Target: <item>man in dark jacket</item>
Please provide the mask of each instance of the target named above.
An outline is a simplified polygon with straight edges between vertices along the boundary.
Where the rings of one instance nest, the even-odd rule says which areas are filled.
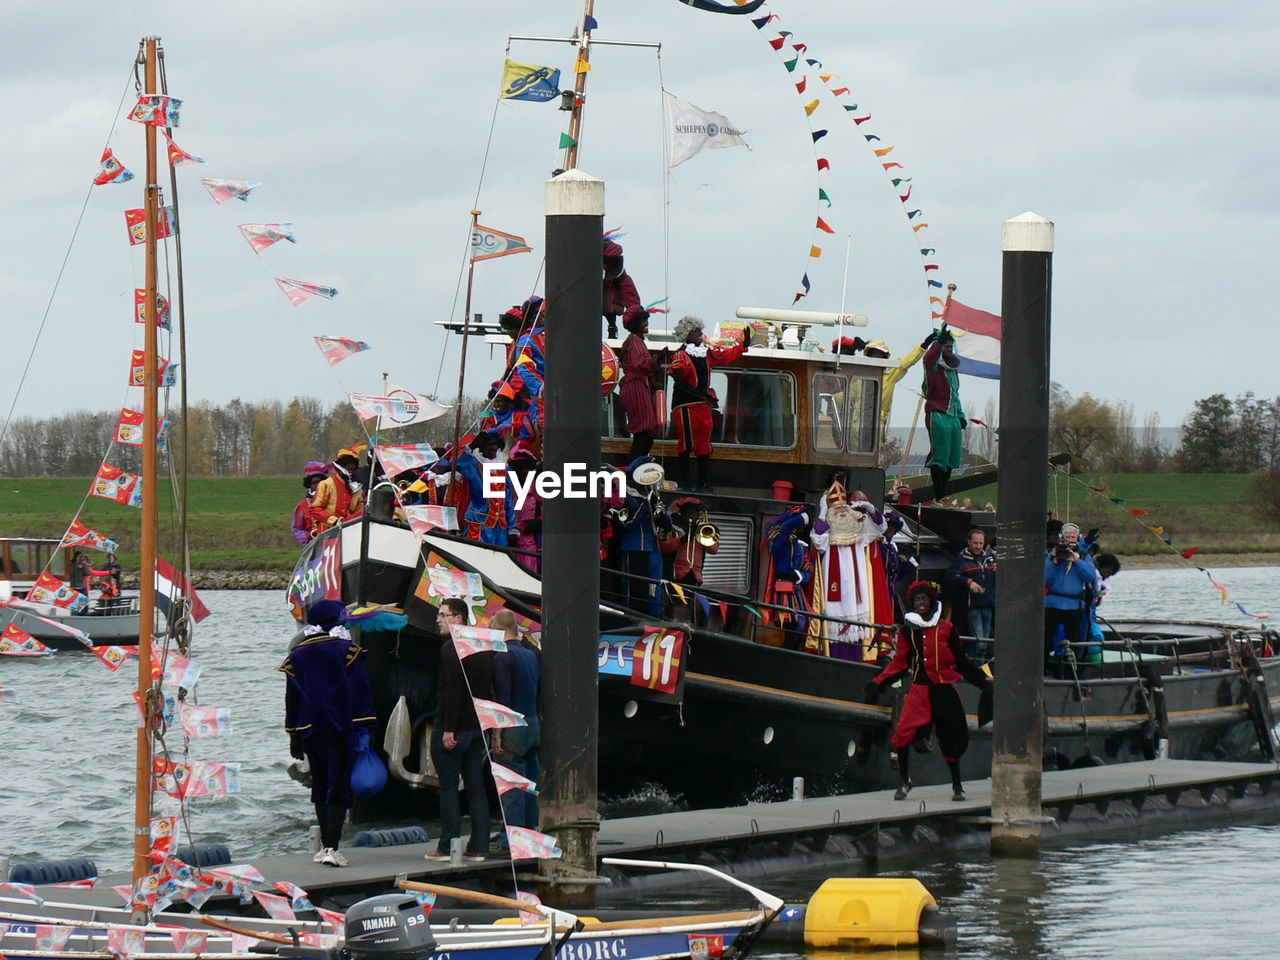
[[[296,759],[309,761],[312,780],[311,796],[321,834],[321,850],[313,857],[316,862],[337,868],[349,865],[338,849],[342,828],[352,803],[351,774],[355,759],[357,730],[377,723],[363,660],[365,650],[351,641],[342,624],[347,612],[341,601],[326,599],[315,603],[308,612],[308,634],[290,650],[280,669],[287,675],[285,727],[290,736],[290,754]]]
[[[952,607],[953,619],[964,627],[968,635],[976,639],[965,643],[966,653],[982,664],[991,658],[990,641],[993,636],[997,562],[994,553],[986,548],[986,534],[981,528],[973,527],[969,532],[967,544],[947,571],[944,581]]]
[[[481,652],[460,660],[451,638],[452,626],[468,624],[467,604],[459,598],[444,598],[440,605],[436,623],[442,638],[439,660],[436,710],[431,742],[431,756],[439,778],[441,831],[437,848],[425,857],[430,861],[448,861],[453,839],[461,834],[460,778],[468,795],[471,823],[470,837],[463,859],[472,862],[483,862],[488,849],[489,837],[485,742],[472,699],[493,700],[493,653]]]
[[[538,696],[540,677],[540,662],[538,650],[528,639],[521,636],[514,614],[508,610],[499,610],[490,621],[491,629],[502,630],[508,645],[508,651],[494,655],[494,685],[496,701],[522,714],[526,721],[525,725],[495,731],[493,751],[495,761],[536,783],[540,778]],[[502,794],[500,798],[506,825],[537,829],[540,823],[536,795],[523,790],[513,789]],[[500,846],[507,846],[504,832]]]

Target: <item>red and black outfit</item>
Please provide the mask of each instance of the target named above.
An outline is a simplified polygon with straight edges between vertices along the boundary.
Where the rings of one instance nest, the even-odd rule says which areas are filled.
[[[675,354],[670,365],[670,374],[673,379],[672,412],[677,430],[678,473],[682,482],[687,478],[689,452],[699,459],[699,486],[706,487],[708,483],[709,459],[711,455],[712,405],[716,398],[710,386],[710,373],[715,367],[732,363],[742,355],[746,348],[745,339],[730,346],[722,347],[696,343],[684,343]]]
[[[930,725],[935,730],[940,751],[950,770],[957,799],[964,799],[957,763],[969,744],[966,714],[953,685],[963,679],[984,690],[991,681],[963,652],[958,631],[950,621],[942,618],[935,591],[929,590],[934,599],[933,611],[927,620],[912,612],[907,613],[900,631],[893,660],[873,681],[879,689],[904,674],[909,674],[911,681],[891,743],[897,752],[901,799],[911,787],[908,771],[909,748],[919,738],[927,736]],[[913,587],[909,596],[919,592],[920,587]]]
[[[634,438],[629,456],[631,460],[649,453],[659,425],[652,383],[655,363],[642,335],[631,332],[622,345],[619,358],[623,373],[620,388],[620,401],[626,416],[626,430]]]
[[[607,322],[607,336],[613,339],[617,334],[617,321],[620,316],[624,325],[643,310],[639,294],[633,280],[623,267],[623,248],[616,241],[604,240],[603,253],[605,264],[602,294],[602,313]]]

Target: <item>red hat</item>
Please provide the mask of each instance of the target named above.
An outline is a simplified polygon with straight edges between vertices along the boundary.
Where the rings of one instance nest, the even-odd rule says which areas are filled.
[[[937,584],[930,581],[919,580],[912,583],[907,591],[907,599],[909,604],[917,593],[924,592],[929,596],[933,603],[937,603],[939,598],[939,590]]]

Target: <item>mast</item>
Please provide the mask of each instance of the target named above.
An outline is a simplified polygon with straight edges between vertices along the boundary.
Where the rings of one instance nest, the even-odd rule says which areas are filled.
[[[472,297],[475,257],[475,250],[470,249],[465,300],[459,372],[458,388],[455,404],[455,420],[452,444],[450,450],[450,471],[444,499],[445,506],[450,503],[460,452],[458,448],[460,438],[466,364],[466,354],[471,316]],[[479,216],[483,212],[478,209],[472,209],[469,242],[475,237]]]
[[[156,125],[143,123],[146,148],[145,205],[146,227],[145,258],[145,306],[144,415],[142,453],[142,493],[141,552],[139,574],[139,638],[137,688],[144,712],[144,721],[137,731],[136,751],[133,880],[134,885],[149,870],[150,828],[152,789],[152,678],[152,635],[155,623],[155,579],[157,524],[157,477],[158,369],[156,297],[158,272],[157,255],[160,202],[156,154]],[[157,65],[158,37],[146,37],[143,42],[144,94],[158,94]]]
[[[570,118],[568,135],[571,141],[566,148],[564,167],[567,170],[576,168],[577,164],[582,123],[582,115],[585,104],[585,90],[590,61],[591,31],[588,26],[593,22],[594,0],[586,0],[584,17],[575,66],[575,77],[574,96]],[[588,69],[577,70],[578,63],[584,64]]]

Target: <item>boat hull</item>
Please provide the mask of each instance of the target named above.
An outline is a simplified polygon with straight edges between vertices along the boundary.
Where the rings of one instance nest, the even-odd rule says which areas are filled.
[[[0,607],[0,630],[12,622],[52,649],[63,650],[83,650],[87,645],[67,631],[78,631],[88,636],[90,646],[102,646],[134,644],[138,643],[140,618],[135,607],[122,607],[84,615],[37,616],[27,611],[9,607]]]

